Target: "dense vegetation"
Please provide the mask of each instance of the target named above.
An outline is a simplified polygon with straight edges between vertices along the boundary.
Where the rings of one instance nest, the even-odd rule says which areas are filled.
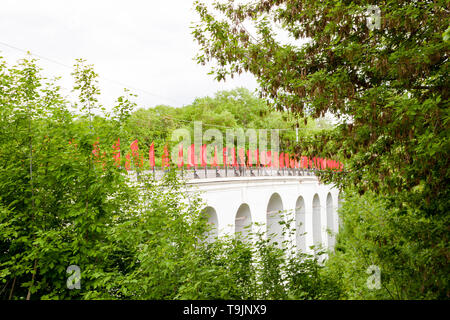
[[[297,145],[298,152],[312,151],[326,157],[338,157],[347,169],[339,174],[321,174],[323,181],[336,183],[350,195],[342,211],[344,224],[333,263],[346,281],[349,297],[420,298],[449,298],[449,226],[450,196],[448,184],[450,176],[449,163],[449,50],[448,1],[413,1],[391,0],[376,2],[379,10],[368,10],[369,1],[261,0],[238,4],[231,0],[207,3],[197,0],[195,6],[201,20],[192,32],[201,48],[198,58],[199,64],[214,63],[212,71],[218,80],[247,71],[256,76],[261,88],[261,94],[274,108],[302,116],[318,117],[328,112],[342,119],[340,124],[329,130],[324,130]],[[371,263],[381,267],[383,288],[375,294],[366,294],[361,285],[368,276],[363,272]],[[288,42],[281,41],[274,26],[290,37]],[[309,40],[302,44],[295,42],[301,38]]]
[[[337,278],[322,272],[323,268],[318,262],[321,252],[314,256],[295,252],[293,248],[279,249],[259,235],[256,246],[252,247],[243,239],[226,238],[211,244],[207,241],[208,225],[199,198],[186,193],[185,185],[171,171],[160,183],[142,173],[138,184],[129,179],[123,166],[116,166],[112,145],[118,138],[130,142],[136,138],[148,144],[151,140],[162,145],[177,126],[176,120],[203,120],[207,124],[214,124],[213,117],[222,125],[238,126],[242,122],[256,127],[289,126],[280,113],[271,112],[267,117],[265,104],[244,90],[218,93],[215,98],[197,99],[193,105],[178,109],[162,106],[134,111],[133,95],[127,91],[108,114],[99,104],[96,75],[91,66],[78,59],[74,73],[78,100],[72,104],[62,98],[56,84],[41,77],[34,60],[24,59],[11,68],[2,60],[0,68],[0,295],[2,299],[257,299],[303,299],[338,298],[342,295]],[[69,289],[76,274],[67,273],[69,266],[79,266],[81,279],[79,288]],[[129,152],[128,145],[122,152]],[[247,111],[241,113],[240,106]]]
[[[195,2],[201,21],[192,33],[203,50],[198,57],[199,63],[216,62],[213,72],[219,79],[246,71],[253,73],[260,83],[262,100],[242,89],[219,93],[212,97],[199,98],[190,105],[177,109],[167,106],[139,110],[128,90],[108,112],[99,105],[95,71],[79,59],[73,72],[78,100],[71,104],[63,98],[56,83],[42,78],[34,61],[25,59],[12,68],[2,60],[0,65],[0,295],[2,299],[395,299],[449,299],[449,156],[448,53],[449,47],[448,8],[446,1],[380,1],[381,27],[370,29],[366,23],[366,2],[262,0],[236,6],[233,1],[212,3],[217,15],[201,2]],[[186,195],[184,184],[170,172],[161,184],[143,175],[138,184],[130,182],[124,168],[114,165],[112,144],[120,137],[123,157],[130,143],[136,138],[145,151],[154,141],[159,156],[175,128],[193,128],[193,121],[203,121],[203,129],[250,128],[283,128],[281,148],[286,151],[337,159],[344,163],[346,169],[336,175],[321,171],[320,179],[338,185],[345,195],[340,211],[341,225],[335,249],[324,263],[319,263],[321,250],[313,257],[286,247],[283,251],[258,235],[255,247],[240,239],[223,239],[210,244],[206,239],[208,229],[199,198]],[[309,41],[302,45],[280,43],[275,36],[272,24],[277,24],[294,39],[308,37]],[[81,289],[67,289],[67,268],[72,264],[81,268]],[[374,288],[367,285],[370,265],[381,269],[381,287]],[[335,125],[313,121],[328,112],[341,121]],[[301,137],[296,144],[294,127],[300,127]],[[243,25],[253,23],[255,36]]]

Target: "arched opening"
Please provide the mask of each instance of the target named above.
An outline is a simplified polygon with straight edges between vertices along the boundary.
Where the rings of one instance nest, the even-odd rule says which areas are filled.
[[[304,200],[302,196],[301,196],[297,199],[295,209],[296,219],[295,217],[296,225],[296,240],[297,250],[304,252],[306,251],[306,246],[305,225],[306,221],[305,212],[305,204]]]
[[[334,220],[333,200],[331,194],[332,193],[328,193],[326,201],[326,210],[327,224],[328,234],[328,248],[333,250],[334,246],[334,240],[335,242],[334,233],[335,233]]]
[[[280,223],[283,221],[283,206],[281,198],[278,193],[274,193],[271,197],[268,204],[267,209],[267,234],[270,238],[272,243],[276,242],[279,247],[281,247],[283,240],[282,227],[284,226]]]
[[[245,204],[241,204],[236,214],[235,221],[235,236],[240,239],[244,241],[249,241],[250,239],[251,226],[252,222],[251,214],[250,209],[248,205],[244,203]]]
[[[319,196],[315,193],[313,200],[313,212],[312,216],[313,224],[313,243],[316,247],[322,243],[321,228],[321,224],[320,201]]]
[[[207,235],[207,241],[210,242],[214,241],[217,238],[218,234],[218,219],[217,214],[214,208],[210,207],[206,207],[203,211],[203,214],[206,219],[210,229]]]

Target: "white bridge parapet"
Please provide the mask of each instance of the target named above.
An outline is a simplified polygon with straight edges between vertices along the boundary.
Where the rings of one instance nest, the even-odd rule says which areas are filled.
[[[274,240],[279,243],[283,240],[293,241],[298,248],[305,252],[311,252],[310,246],[322,244],[326,248],[332,249],[334,245],[334,234],[338,232],[339,225],[337,212],[339,191],[331,185],[320,184],[316,176],[312,175],[296,176],[289,176],[254,176],[226,177],[202,179],[191,179],[187,181],[189,192],[199,192],[201,197],[207,205],[204,211],[213,227],[211,237],[241,233],[246,233],[247,228],[243,228],[253,223],[258,223],[259,227],[253,224],[252,231],[267,231],[267,233],[275,235]],[[283,238],[279,223],[280,219],[295,221],[296,234],[292,236],[287,235]],[[331,230],[332,236],[327,230]]]

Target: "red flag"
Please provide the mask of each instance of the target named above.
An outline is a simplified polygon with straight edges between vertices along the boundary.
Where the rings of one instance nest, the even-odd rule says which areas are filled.
[[[288,168],[289,168],[290,164],[290,158],[289,153],[285,153],[285,167]]]
[[[178,157],[178,166],[179,168],[183,167],[184,163],[183,154],[183,147],[182,143],[179,144]]]
[[[134,140],[130,146],[131,150],[132,150],[132,154],[135,166],[137,166],[142,167],[143,163],[143,159],[140,159],[139,154],[138,144],[138,140],[136,138],[135,142]]]
[[[224,147],[223,150],[223,164],[225,168],[228,164],[228,157],[227,159],[228,152],[226,147]]]
[[[252,153],[250,149],[248,149],[247,152],[247,165],[248,167],[252,167],[253,163],[252,162]]]
[[[197,165],[195,159],[195,145],[193,144],[189,147],[188,152],[188,168],[192,167],[191,166],[195,168]]]
[[[239,151],[239,157],[240,163],[238,163],[242,166],[246,165],[245,164],[245,152],[243,148],[240,148]]]
[[[284,166],[284,154],[282,153],[280,153],[279,158],[279,166],[280,168],[284,168],[285,164]]]
[[[266,156],[266,160],[265,158],[266,163],[266,167],[272,167],[272,156],[271,151],[267,151]]]
[[[152,143],[149,150],[149,163],[151,168],[154,168],[155,166],[155,157],[154,146],[154,142],[152,142]]]
[[[238,164],[237,163],[235,148],[232,148],[231,150],[232,154],[232,159],[234,168],[235,166],[236,168]]]
[[[162,163],[161,161],[162,167],[168,167],[169,165],[169,150],[167,150],[167,143],[164,147],[164,149],[162,157]]]
[[[217,167],[218,165],[217,150],[217,146],[215,146],[214,149],[214,155],[212,165],[213,167]]]
[[[276,168],[280,167],[279,166],[279,159],[278,152],[275,151],[274,154],[273,162],[272,166]]]
[[[138,152],[138,141],[137,139],[131,143],[130,148],[134,154],[135,153]]]
[[[255,150],[256,166],[259,167],[260,167],[260,159],[259,150],[257,149]]]
[[[138,156],[138,140],[136,140],[131,143],[130,148],[132,152],[133,160],[134,158],[135,162],[136,164],[136,159]]]
[[[206,167],[207,165],[207,154],[206,150],[207,148],[206,144],[204,145],[202,145],[201,150],[201,165],[202,167]]]
[[[116,142],[113,146],[114,151],[113,152],[113,157],[115,164],[117,167],[120,166],[120,155],[121,157],[120,150],[120,138],[118,138],[117,143]]]

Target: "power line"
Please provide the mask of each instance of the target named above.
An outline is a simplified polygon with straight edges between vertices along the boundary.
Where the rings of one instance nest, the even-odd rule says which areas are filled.
[[[136,91],[139,91],[151,96],[159,98],[179,104],[183,104],[179,101],[173,100],[174,99],[155,94],[143,89],[135,87],[114,79],[99,75],[99,77],[103,79]],[[31,52],[17,47],[0,41],[0,45],[2,45],[9,48],[29,54],[43,60],[45,60],[63,67],[73,70],[73,67],[59,61],[43,56],[38,54],[32,53]]]
[[[192,123],[196,121],[195,120],[189,121],[190,120],[177,119],[170,116],[163,116],[165,115],[161,116],[166,119],[176,121],[188,123]],[[216,127],[228,129],[237,129],[240,127],[232,127],[205,123],[201,121],[203,125]],[[293,131],[293,129],[278,129],[260,128],[251,128],[254,129],[258,130],[261,129],[270,130],[289,131]]]
[[[31,53],[32,52],[17,47],[4,42],[0,41],[0,45],[22,52],[29,54],[43,60],[45,60],[63,67],[73,70],[73,67],[59,61],[46,57],[42,55]],[[160,98],[177,103],[182,103],[173,99],[158,95],[136,87],[128,85],[120,81],[103,76],[98,76],[103,79],[117,84],[136,91],[140,91],[148,95]],[[164,118],[175,121],[181,121],[187,123],[191,123],[195,121],[184,120],[180,119],[176,119],[169,116],[163,116]],[[231,129],[236,129],[236,127],[231,127],[213,124],[206,124],[204,125],[211,126],[220,128]],[[283,131],[291,131],[291,129],[277,129]],[[260,129],[266,129],[265,127]]]

